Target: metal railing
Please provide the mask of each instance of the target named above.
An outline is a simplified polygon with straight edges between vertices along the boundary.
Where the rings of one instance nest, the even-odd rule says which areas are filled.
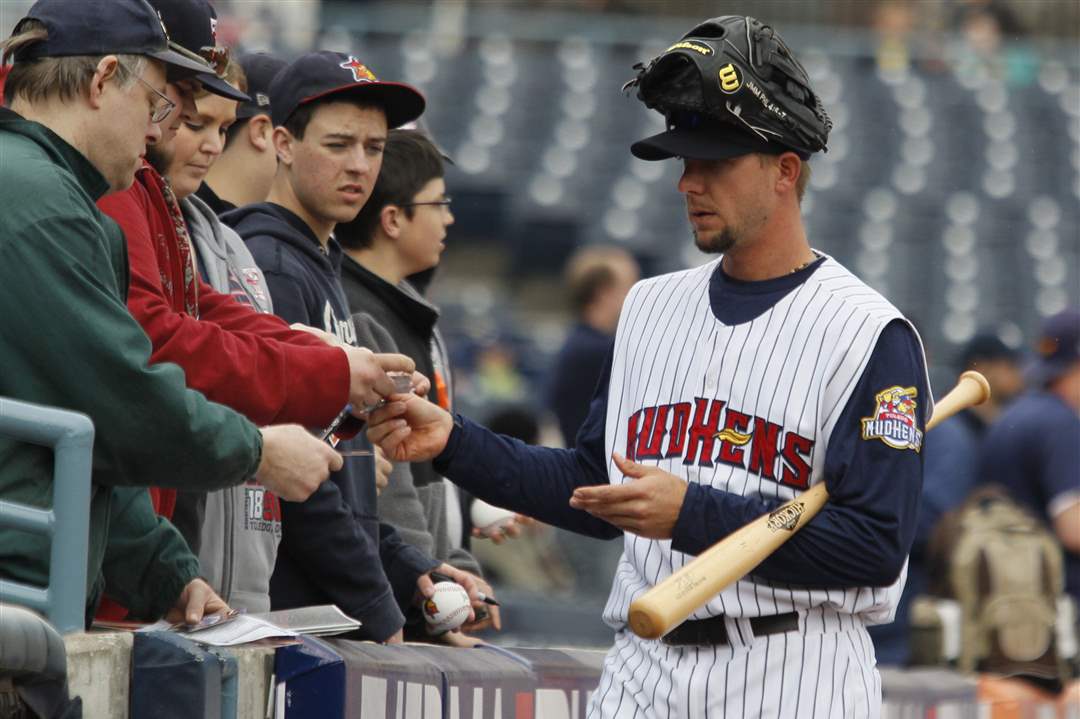
[[[84,629],[85,613],[91,472],[94,426],[89,417],[80,413],[0,398],[0,436],[53,448],[55,454],[53,508],[48,510],[0,499],[0,528],[11,528],[50,537],[49,585],[43,588],[0,578],[0,600],[31,607],[43,613],[60,633],[64,634]]]

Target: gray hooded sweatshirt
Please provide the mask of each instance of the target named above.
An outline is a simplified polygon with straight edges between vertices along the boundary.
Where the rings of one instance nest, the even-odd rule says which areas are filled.
[[[205,508],[194,524],[198,535],[197,550],[203,576],[227,603],[236,608],[243,608],[251,612],[270,611],[269,581],[274,568],[281,535],[281,512],[278,498],[254,481],[238,486],[205,494]],[[192,194],[180,202],[201,271],[209,284],[217,291],[228,294],[261,312],[272,312],[271,298],[262,273],[238,233],[221,223],[208,205]],[[195,498],[181,496],[178,505]]]

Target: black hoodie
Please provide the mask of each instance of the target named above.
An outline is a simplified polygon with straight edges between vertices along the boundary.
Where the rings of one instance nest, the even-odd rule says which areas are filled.
[[[377,496],[371,457],[346,457],[343,469],[335,473],[305,503],[282,502],[283,535],[270,587],[271,602],[274,610],[331,602],[362,622],[361,637],[383,641],[404,625],[400,606],[407,606],[415,593],[417,578],[439,564],[403,541],[392,526],[377,521]],[[333,238],[325,251],[307,224],[288,209],[270,202],[242,207],[222,216],[222,221],[239,232],[265,276],[276,314],[290,323],[300,322],[335,334],[344,342],[355,344],[355,332],[338,275],[343,251]],[[360,435],[339,445],[339,449],[371,449],[367,439]]]

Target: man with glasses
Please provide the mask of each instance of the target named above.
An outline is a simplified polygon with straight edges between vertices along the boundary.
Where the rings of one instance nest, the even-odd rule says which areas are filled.
[[[95,425],[88,559],[88,610],[92,610],[106,581],[143,616],[158,616],[170,610],[176,619],[194,621],[224,605],[198,576],[198,564],[171,526],[154,519],[143,484],[214,489],[237,484],[254,475],[274,491],[301,501],[342,461],[298,426],[259,429],[244,417],[185,388],[183,373],[173,365],[148,366],[151,345],[124,305],[128,279],[123,237],[115,224],[96,209],[94,199],[130,187],[147,145],[160,140],[162,130],[153,120],[166,110],[160,95],[168,73],[184,77],[205,68],[171,50],[159,17],[143,0],[39,0],[3,45],[3,63],[13,63],[5,85],[6,109],[0,110],[0,304],[5,310],[0,321],[0,396],[72,409],[89,415]],[[48,449],[0,437],[0,498],[37,506],[51,506],[53,490],[53,453]],[[39,585],[48,583],[49,540],[17,530],[0,529],[0,578]]]
[[[448,229],[454,220],[444,178],[444,161],[441,152],[421,130],[393,129],[389,133],[378,178],[367,202],[353,221],[336,226],[335,236],[344,249],[341,268],[341,279],[361,343],[380,351],[401,352],[415,361],[419,372],[432,379],[434,390],[431,399],[449,410],[452,386],[448,353],[436,327],[440,311],[422,296],[406,278],[438,266]],[[430,462],[396,463],[387,489],[380,495],[378,507],[379,518],[394,525],[406,540],[439,560],[479,576],[480,564],[464,547],[462,512],[458,494],[433,468]],[[490,618],[462,629],[466,632],[483,629],[499,620],[495,611]],[[406,637],[424,638],[423,624],[407,627]],[[464,641],[459,633],[450,633],[445,641]],[[457,532],[451,537],[451,523]],[[491,594],[485,583],[483,592]]]

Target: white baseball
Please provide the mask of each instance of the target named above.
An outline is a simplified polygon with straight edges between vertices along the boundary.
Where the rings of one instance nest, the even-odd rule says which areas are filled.
[[[460,585],[451,581],[442,581],[434,584],[434,595],[423,603],[423,613],[432,634],[441,634],[459,627],[467,620],[471,609],[471,604],[467,591]]]
[[[512,511],[495,506],[478,499],[473,502],[470,511],[470,516],[473,526],[486,536],[490,536],[509,524],[513,523],[516,513]]]

